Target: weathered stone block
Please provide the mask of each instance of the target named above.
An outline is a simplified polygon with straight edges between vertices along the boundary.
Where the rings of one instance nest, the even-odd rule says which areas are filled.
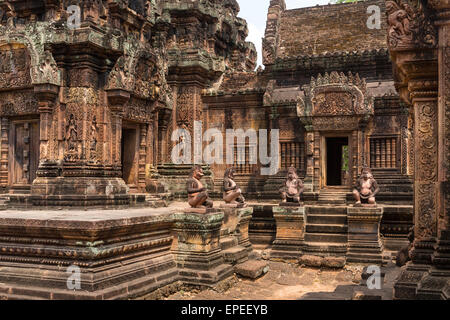
[[[180,269],[180,279],[187,284],[203,286],[212,286],[233,274],[233,267],[229,264],[225,263],[220,243],[220,231],[223,221],[224,213],[216,210],[208,210],[213,212],[203,214],[195,213],[180,213],[174,214],[175,225],[174,230],[177,236],[177,247],[174,251],[176,258],[177,265]]]
[[[255,279],[265,274],[269,271],[269,267],[267,262],[266,261],[256,260],[249,260],[249,261],[236,265],[235,270],[236,273],[244,277],[250,278],[251,279]]]
[[[348,244],[347,261],[352,262],[367,263],[382,264],[383,260],[382,257],[383,246],[380,235],[380,225],[383,213],[383,207],[347,207],[348,231]]]
[[[167,208],[150,213],[148,209],[126,209],[128,210],[50,211],[3,211],[0,220],[0,232],[3,238],[0,249],[0,299],[33,299],[37,298],[52,299],[128,299],[143,296],[157,289],[171,284],[179,280],[178,271],[171,250],[172,241],[171,228],[174,220]],[[72,283],[75,290],[68,288],[69,275],[74,275]],[[76,287],[78,278],[74,272],[79,272],[79,288]],[[20,233],[20,241],[16,236]]]
[[[271,258],[278,260],[292,260],[296,261],[300,255],[304,239],[305,227],[305,208],[297,206],[273,206],[273,215],[275,219],[277,229],[276,236],[271,253]]]

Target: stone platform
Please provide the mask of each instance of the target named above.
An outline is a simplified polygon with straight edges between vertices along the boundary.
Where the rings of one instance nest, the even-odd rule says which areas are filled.
[[[179,280],[179,273],[171,251],[173,243],[172,228],[173,220],[172,211],[168,209],[127,209],[129,210],[47,211],[2,211],[0,217],[0,297],[10,299],[124,299],[135,298]]]

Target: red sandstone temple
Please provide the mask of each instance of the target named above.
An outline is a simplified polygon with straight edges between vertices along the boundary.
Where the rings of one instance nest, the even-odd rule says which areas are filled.
[[[415,236],[411,258],[394,286],[394,299],[450,298],[449,157],[450,60],[450,6],[447,0],[375,0],[288,10],[284,0],[270,0],[262,49],[264,69],[256,69],[257,53],[254,45],[246,40],[248,33],[247,22],[238,16],[240,8],[236,0],[101,0],[91,1],[13,0],[0,2],[0,193],[0,298],[91,299],[132,298],[149,295],[178,283],[212,286],[224,281],[252,256],[252,244],[273,249],[275,258],[290,260],[317,256],[323,266],[341,267],[347,263],[381,264],[408,243],[408,234],[414,226]],[[235,157],[235,177],[249,202],[249,209],[211,213],[202,217],[182,215],[171,203],[187,198],[185,186],[192,164],[174,164],[171,155],[177,142],[171,140],[176,129],[185,129],[194,136],[194,121],[202,121],[202,130],[217,129],[225,135],[227,129],[279,130],[279,169],[277,175],[261,176],[262,163],[251,161],[259,147],[248,140],[234,148],[244,150],[244,162]],[[352,189],[363,167],[369,167],[380,188],[377,201],[380,212],[369,212],[364,223],[359,211],[352,211]],[[279,189],[290,166],[295,166],[305,186],[303,211],[278,211]],[[213,199],[220,203],[224,171],[231,165],[203,163],[206,184]],[[65,270],[71,264],[82,268],[81,291],[67,291]],[[381,28],[367,28],[368,5],[381,8]],[[291,214],[294,233],[282,233],[290,227],[285,214]],[[200,233],[214,245],[195,242]],[[366,234],[354,230],[376,228]]]

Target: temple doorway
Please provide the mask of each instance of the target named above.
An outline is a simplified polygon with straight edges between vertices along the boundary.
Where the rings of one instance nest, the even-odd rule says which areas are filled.
[[[138,130],[137,126],[131,124],[127,124],[123,126],[122,135],[122,150],[121,154],[122,160],[122,177],[126,183],[130,187],[130,191],[136,191],[138,183],[138,153],[139,147]]]
[[[32,183],[36,177],[36,173],[39,165],[39,147],[40,143],[39,139],[39,120],[21,120],[19,121],[12,121],[10,129],[9,140],[10,157],[9,180],[11,188],[10,191],[14,193],[28,193]]]
[[[348,184],[349,168],[348,137],[334,137],[330,138],[326,138],[326,186],[343,186]]]

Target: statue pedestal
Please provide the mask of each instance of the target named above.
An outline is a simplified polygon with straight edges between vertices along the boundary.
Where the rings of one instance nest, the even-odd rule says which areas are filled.
[[[382,264],[382,255],[383,247],[379,231],[384,208],[371,206],[361,206],[359,207],[347,207],[348,229],[348,243],[347,262]]]
[[[177,236],[177,244],[174,251],[181,281],[190,285],[194,285],[212,287],[219,282],[231,276],[233,272],[233,268],[230,264],[226,264],[224,260],[220,244],[220,232],[224,218],[224,213],[215,209],[209,209],[208,213],[178,213],[174,215],[175,223],[174,230]]]
[[[300,206],[284,205],[282,205],[273,207],[273,215],[276,222],[276,238],[274,242],[270,256],[272,260],[293,261],[297,262],[297,261],[300,256],[304,241],[305,227],[305,208]]]
[[[220,243],[225,261],[234,265],[248,260],[248,255],[252,250],[252,246],[249,240],[249,236],[248,232],[249,228],[249,223],[253,213],[253,208],[249,207],[242,208],[232,207],[226,204],[220,206],[220,210],[224,212],[224,221],[222,225],[220,233],[221,235]]]

